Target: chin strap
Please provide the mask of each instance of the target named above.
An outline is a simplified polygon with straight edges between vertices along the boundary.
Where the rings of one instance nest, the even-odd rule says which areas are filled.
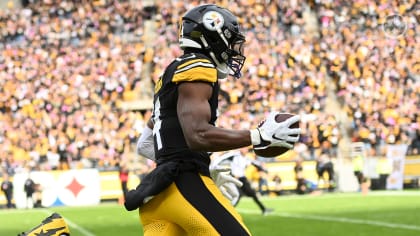
[[[226,79],[229,74],[229,70],[228,66],[225,63],[217,65],[217,75],[218,79]],[[212,58],[214,57],[213,55],[215,54],[211,53]],[[215,58],[214,60],[216,60]]]
[[[214,61],[215,62],[218,73],[217,72],[218,78],[219,79],[226,79],[229,74],[229,68],[226,63],[222,63],[218,61],[214,53],[215,52],[213,52],[209,50],[209,54],[210,56]],[[208,49],[208,45],[209,46],[206,40],[202,34],[200,37],[200,39],[206,49]]]

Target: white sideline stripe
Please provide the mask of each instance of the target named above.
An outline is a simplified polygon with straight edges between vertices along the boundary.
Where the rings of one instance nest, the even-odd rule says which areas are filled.
[[[82,235],[87,236],[94,236],[96,235],[92,233],[75,223],[71,221],[67,218],[61,215],[64,219],[68,225],[80,232]],[[48,210],[44,210],[44,212],[48,215],[54,214],[53,213],[53,212]]]
[[[362,197],[361,193],[354,193],[350,194],[344,193],[327,193],[329,194],[313,195],[291,195],[281,196],[277,198],[263,196],[264,201],[277,201],[282,200],[280,201],[295,200],[307,200],[308,198],[317,199],[328,199],[345,198]],[[363,196],[364,198],[369,197],[382,197],[380,196],[386,197],[390,196],[395,197],[420,197],[420,191],[372,191],[367,194],[368,195]]]
[[[273,215],[283,217],[302,219],[306,219],[323,221],[338,222],[354,224],[361,224],[377,226],[392,228],[405,229],[411,230],[420,231],[420,226],[414,225],[400,224],[378,221],[366,220],[346,218],[342,217],[319,216],[311,215],[303,215],[286,213],[277,213],[273,212],[268,215]],[[259,214],[260,216],[261,212],[260,211],[252,210],[239,209],[237,210],[242,213],[255,214]]]

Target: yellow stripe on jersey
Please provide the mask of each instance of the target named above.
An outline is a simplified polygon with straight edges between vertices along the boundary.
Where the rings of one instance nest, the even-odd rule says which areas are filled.
[[[203,58],[199,59],[189,60],[177,66],[177,71],[187,66],[191,65],[195,63],[199,63],[199,62],[207,64],[207,63],[212,66],[214,67],[214,66],[208,59],[204,59]]]
[[[209,60],[205,59],[195,59],[182,64],[178,66],[175,72],[173,77],[172,82],[176,83],[183,82],[202,81],[209,82],[213,83],[217,81],[217,71],[214,65]]]

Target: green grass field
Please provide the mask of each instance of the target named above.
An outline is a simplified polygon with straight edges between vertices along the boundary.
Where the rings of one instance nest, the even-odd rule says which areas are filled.
[[[262,198],[263,202],[269,207],[275,208],[275,212],[267,216],[262,216],[256,204],[249,198],[243,198],[237,208],[244,218],[244,219],[254,236],[269,236],[274,235],[291,236],[420,236],[420,191],[405,191],[403,192],[371,192],[367,196],[363,196],[359,193],[346,194],[342,193],[326,194],[319,196],[288,196],[272,198]],[[137,211],[127,212],[121,205],[113,204],[103,204],[95,207],[61,207],[44,209],[20,210],[0,210],[0,236],[12,236],[29,229],[40,223],[42,219],[54,212],[57,212],[64,216],[69,224],[72,236],[89,236],[96,235],[101,236],[122,235],[127,236],[142,235],[141,227],[139,223]]]

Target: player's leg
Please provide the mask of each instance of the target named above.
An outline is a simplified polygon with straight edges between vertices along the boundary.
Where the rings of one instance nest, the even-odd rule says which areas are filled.
[[[265,214],[273,211],[273,209],[267,209],[258,198],[257,193],[252,187],[250,183],[246,177],[241,177],[240,179],[243,184],[241,188],[245,195],[251,197],[261,210],[263,214]]]
[[[192,208],[193,216],[199,221],[195,222],[191,222],[191,218],[187,215],[183,214],[183,222],[180,223],[185,225],[185,228],[189,235],[250,235],[249,231],[243,223],[242,218],[227,198],[225,198],[211,178],[193,173],[184,173],[176,180],[176,186],[182,198],[185,202],[185,205]]]
[[[328,162],[326,165],[326,170],[328,174],[328,189],[329,191],[333,191],[334,190],[336,186],[334,177],[335,177],[334,167],[332,162]]]
[[[184,173],[179,176],[177,180],[166,189],[140,208],[140,214],[146,236],[159,235],[163,235],[158,233],[152,234],[152,231],[156,232],[156,228],[163,227],[159,230],[165,230],[165,235],[173,236],[178,235],[250,235],[249,231],[244,225],[241,217],[230,203],[222,194],[215,184],[209,177],[201,176],[195,173]],[[175,228],[172,224],[179,226]],[[159,218],[159,221],[154,220]],[[183,232],[179,228],[184,230]]]
[[[147,223],[143,222],[143,235],[146,236],[159,236],[163,235],[172,236],[180,236],[187,235],[187,234],[181,227],[174,223],[168,221],[162,220],[155,220]],[[144,218],[143,216],[142,219]]]
[[[7,204],[7,208],[13,208],[12,197],[13,199],[12,194],[12,192],[8,193],[6,195]]]
[[[159,236],[163,235],[170,236],[177,236],[188,235],[180,226],[175,223],[170,221],[168,215],[173,214],[172,210],[166,206],[177,203],[171,203],[170,196],[174,194],[174,183],[166,189],[157,195],[145,204],[139,208],[140,221],[142,225],[143,229],[143,236]]]
[[[38,235],[53,236],[68,236],[70,235],[70,231],[68,226],[63,217],[57,213],[53,213],[53,214],[43,220],[39,225],[28,231],[20,234],[17,236],[34,236]]]
[[[239,196],[236,200],[236,201],[232,203],[235,208],[239,203],[241,199],[244,195],[246,195],[243,190],[244,182],[242,181],[245,181],[241,178],[238,179],[240,182],[241,180],[242,186],[238,188],[239,192]],[[246,181],[246,178],[245,179]]]

